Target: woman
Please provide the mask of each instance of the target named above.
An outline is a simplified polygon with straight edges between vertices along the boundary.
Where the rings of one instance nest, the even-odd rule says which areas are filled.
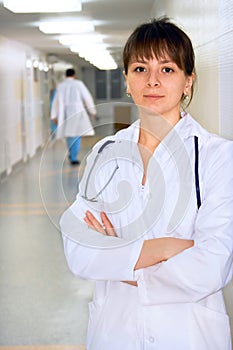
[[[193,120],[190,115],[180,111],[184,102],[192,99],[194,76],[194,53],[190,40],[184,32],[165,17],[140,26],[131,34],[124,48],[124,70],[127,89],[139,110],[139,121],[109,138],[103,140],[95,146],[88,158],[86,168],[75,203],[62,215],[61,223],[66,257],[71,271],[78,276],[96,281],[94,300],[90,305],[87,345],[87,350],[138,350],[147,349],[170,350],[231,350],[230,328],[221,289],[232,279],[233,223],[233,146],[231,142],[209,133]]]

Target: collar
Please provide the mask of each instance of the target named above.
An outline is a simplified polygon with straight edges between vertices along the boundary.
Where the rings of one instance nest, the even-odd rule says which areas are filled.
[[[184,140],[190,137],[197,136],[202,138],[206,136],[209,134],[198,122],[194,120],[190,114],[185,112],[181,112],[181,118],[178,122],[172,129],[167,136],[172,132],[174,132],[174,131]],[[129,126],[129,127],[118,132],[116,135],[117,138],[120,138],[133,141],[137,143],[139,138],[140,125],[140,121],[139,119]]]
[[[197,135],[200,141],[200,145],[204,143],[208,140],[210,133],[202,127],[197,121],[195,121],[189,113],[181,112],[181,118],[179,121],[166,136],[155,150],[154,156],[159,159],[164,158],[165,154],[173,154],[181,149],[184,142],[190,138],[192,138]],[[137,143],[139,138],[140,126],[140,121],[139,119],[127,128],[120,131],[116,134],[116,139],[122,139],[130,141]],[[164,152],[165,149],[170,151],[168,152]]]

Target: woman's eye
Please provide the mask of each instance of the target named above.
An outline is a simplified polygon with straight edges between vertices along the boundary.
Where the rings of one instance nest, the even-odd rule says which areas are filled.
[[[144,72],[145,70],[145,68],[143,67],[138,66],[140,67],[136,67],[134,71],[137,72]]]
[[[174,69],[173,69],[169,67],[164,67],[162,71],[166,73],[169,73],[174,72]]]

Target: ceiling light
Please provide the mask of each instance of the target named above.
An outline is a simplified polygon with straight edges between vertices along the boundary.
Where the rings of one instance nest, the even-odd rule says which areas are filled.
[[[2,5],[11,11],[17,13],[46,13],[55,12],[53,13],[62,12],[72,12],[81,11],[81,0],[42,0],[38,1],[28,0],[4,0]]]
[[[28,68],[28,69],[32,67],[32,63],[31,59],[27,59],[26,62],[26,68]]]
[[[38,68],[39,66],[39,62],[36,58],[33,62],[33,66],[34,68]]]
[[[98,69],[103,70],[113,70],[117,69],[118,66],[117,65],[113,58],[109,54],[103,55],[105,54],[95,57],[89,57],[89,62],[98,68]]]
[[[38,68],[41,72],[42,70],[43,72],[44,66],[43,62],[39,62]]]
[[[98,43],[81,43],[79,44],[78,44],[70,46],[70,50],[73,52],[78,53],[85,52],[83,53],[87,52],[90,53],[88,52],[96,53],[106,51],[106,45],[101,43],[100,44]]]
[[[62,61],[58,62],[57,62],[53,64],[53,69],[56,71],[62,71],[64,73],[66,69],[70,68],[71,66],[70,62],[69,64],[65,62],[60,62]]]
[[[78,21],[70,21],[54,22],[56,21],[50,22],[42,22],[39,26],[39,30],[47,34],[64,33],[81,33],[90,32],[94,31],[94,25],[92,21],[80,21],[76,20]]]
[[[81,45],[77,47],[71,47],[70,50],[79,54],[79,56],[90,62],[93,65],[102,70],[110,70],[117,69],[117,65],[116,63],[110,54],[103,45],[92,45],[88,46],[88,45],[81,47]]]
[[[103,42],[103,36],[99,34],[87,34],[83,35],[64,35],[60,36],[59,41],[62,45],[69,46],[76,45],[80,44],[91,45],[94,43],[99,43]]]

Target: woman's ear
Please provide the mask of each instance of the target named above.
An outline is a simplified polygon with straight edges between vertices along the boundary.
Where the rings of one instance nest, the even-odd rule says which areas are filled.
[[[195,78],[195,74],[193,72],[191,75],[187,77],[184,91],[184,95],[189,95],[191,90],[191,88],[193,84]]]
[[[130,95],[130,89],[127,82],[127,73],[126,75],[125,71],[123,71],[124,78],[125,78],[126,92],[127,95]]]

